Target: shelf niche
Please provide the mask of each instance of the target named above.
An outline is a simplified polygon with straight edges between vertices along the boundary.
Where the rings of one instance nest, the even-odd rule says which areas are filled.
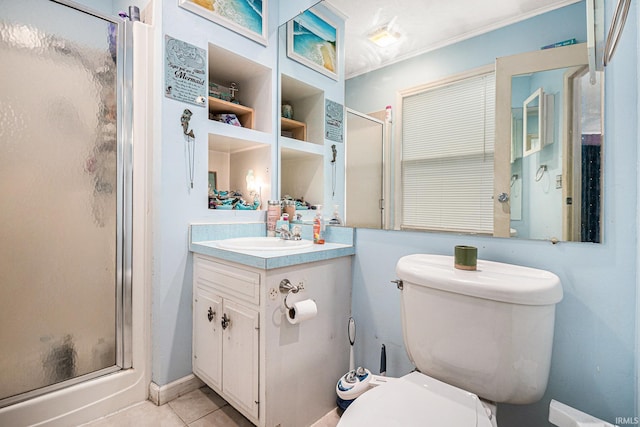
[[[282,147],[280,152],[281,156],[281,195],[287,195],[297,199],[302,198],[312,205],[322,204],[324,199],[324,164],[322,155],[302,152],[294,149],[290,149]],[[304,211],[299,211],[304,215]],[[311,211],[314,215],[316,211]]]
[[[209,75],[209,81],[224,86],[236,82],[238,90],[235,96],[241,103],[237,104],[209,96],[208,110],[210,114],[232,113],[236,115],[243,127],[267,133],[272,133],[272,105],[273,101],[272,92],[272,73],[271,69],[234,53],[210,43],[208,47]]]
[[[249,170],[253,170],[257,187],[256,191],[260,197],[261,203],[260,210],[266,210],[266,201],[271,198],[271,178],[270,174],[271,166],[271,145],[254,142],[221,135],[209,134],[208,139],[208,172],[216,172],[216,190],[237,191],[243,194],[243,199],[249,203],[253,202],[253,197],[247,187],[246,177]]]
[[[280,123],[281,131],[288,131],[293,133],[293,139],[299,140],[321,145],[324,145],[324,92],[317,88],[282,73],[281,78],[281,105],[286,102],[290,103],[293,108],[293,120],[281,117]]]

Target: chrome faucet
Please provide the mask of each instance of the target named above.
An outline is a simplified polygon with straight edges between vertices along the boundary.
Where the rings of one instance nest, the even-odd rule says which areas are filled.
[[[292,240],[297,241],[302,240],[301,235],[301,228],[298,226],[294,226],[292,230],[291,231],[283,227],[276,229],[276,233],[280,233],[280,237],[284,240]]]

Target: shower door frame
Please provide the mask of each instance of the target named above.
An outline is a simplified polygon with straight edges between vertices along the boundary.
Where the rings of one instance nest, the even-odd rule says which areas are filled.
[[[115,365],[101,369],[63,381],[5,398],[0,400],[0,409],[113,373],[132,368],[132,304],[132,269],[133,247],[133,127],[133,23],[128,20],[118,20],[71,1],[63,0],[48,0],[63,7],[67,7],[117,25],[116,69],[117,113],[116,123],[117,127],[117,163],[116,264],[116,308],[116,343],[116,356]]]

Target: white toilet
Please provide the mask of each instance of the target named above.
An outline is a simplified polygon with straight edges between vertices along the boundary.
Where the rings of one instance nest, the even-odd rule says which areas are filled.
[[[539,400],[546,390],[550,366],[556,305],[563,297],[559,278],[552,273],[537,269],[479,260],[476,271],[455,270],[453,256],[417,254],[400,258],[395,271],[400,280],[402,321],[404,341],[410,359],[419,371],[370,389],[353,401],[341,417],[338,427],[390,427],[395,426],[496,427],[496,403],[529,404]]]

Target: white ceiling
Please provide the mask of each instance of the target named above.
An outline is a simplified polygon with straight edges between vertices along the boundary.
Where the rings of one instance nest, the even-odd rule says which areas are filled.
[[[326,0],[329,4],[346,16],[346,28],[344,36],[346,54],[345,69],[346,79],[413,56],[469,38],[554,9],[578,2],[578,0],[392,0]],[[401,40],[387,48],[379,48],[368,40],[367,36],[371,31],[392,21],[396,16],[393,29],[402,34]]]

